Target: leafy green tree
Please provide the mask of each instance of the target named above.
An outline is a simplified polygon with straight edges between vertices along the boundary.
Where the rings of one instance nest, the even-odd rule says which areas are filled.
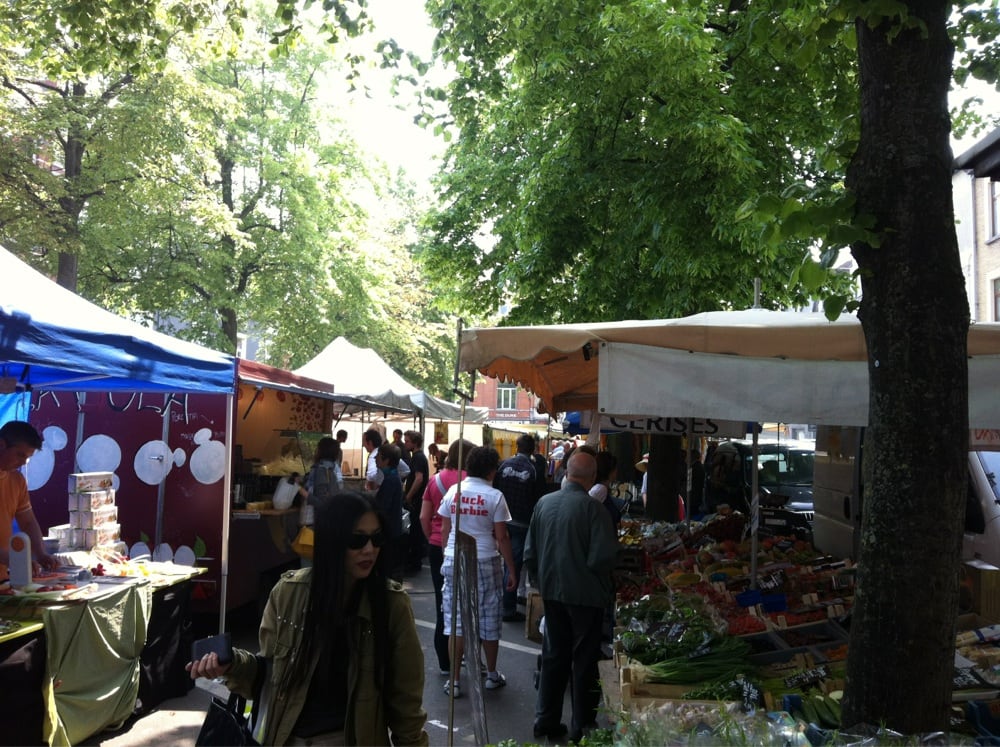
[[[444,393],[452,365],[453,331],[432,305],[418,267],[412,263],[403,224],[414,221],[415,197],[400,175],[390,175],[359,151],[336,116],[353,74],[353,59],[338,63],[334,49],[303,24],[277,54],[272,39],[285,21],[271,18],[268,5],[258,5],[253,17],[234,29],[229,17],[207,28],[175,26],[156,49],[156,59],[109,48],[99,60],[100,71],[63,86],[47,83],[49,75],[64,74],[87,55],[82,48],[46,68],[34,50],[11,45],[17,53],[6,58],[7,86],[0,122],[10,136],[1,143],[4,178],[0,178],[0,230],[5,243],[42,269],[64,268],[61,281],[108,308],[218,349],[234,350],[238,331],[263,337],[262,359],[294,369],[340,334],[377,349],[419,385]],[[72,30],[67,37],[114,32],[113,23],[107,30]],[[72,178],[67,174],[68,153],[75,157]],[[399,265],[398,277],[384,268]]]
[[[76,290],[78,261],[81,250],[80,224],[87,207],[111,185],[134,179],[141,171],[142,153],[134,153],[118,162],[92,157],[89,151],[107,138],[116,125],[117,113],[113,110],[120,96],[135,82],[156,71],[163,63],[172,35],[181,29],[190,31],[216,15],[219,6],[209,2],[171,3],[155,0],[60,3],[11,1],[0,8],[0,80],[6,93],[4,115],[0,123],[4,137],[0,150],[0,239],[56,270],[59,283]],[[223,16],[229,23],[240,15],[239,5],[227,5]]]
[[[762,278],[764,306],[805,305],[809,298],[786,281],[809,253],[812,236],[794,235],[775,242],[752,208],[758,198],[813,198],[830,210],[835,180],[824,167],[856,135],[848,120],[854,101],[849,51],[834,46],[820,54],[829,71],[786,59],[805,33],[835,40],[846,26],[798,9],[773,10],[759,31],[745,22],[745,13],[703,3],[598,2],[594,1],[515,3],[481,0],[471,3],[431,2],[431,15],[440,26],[439,53],[457,72],[447,94],[457,136],[448,152],[448,167],[441,177],[441,207],[431,216],[422,256],[451,308],[484,315],[509,302],[509,323],[676,316],[708,309],[743,307],[753,302],[753,277]],[[773,116],[769,104],[783,101],[782,117]],[[801,97],[804,90],[816,90],[816,98]],[[493,243],[481,238],[487,226]]]
[[[510,299],[516,323],[656,316],[749,305],[749,278],[763,277],[766,305],[791,305],[820,294],[834,315],[847,306],[849,294],[825,273],[838,249],[849,245],[859,265],[863,296],[858,311],[869,344],[871,389],[865,510],[843,723],[883,724],[908,734],[948,729],[967,440],[966,333],[969,319],[954,230],[947,98],[955,37],[962,53],[959,74],[995,80],[997,11],[935,0],[726,3],[624,1],[611,3],[477,0],[459,5],[441,0],[428,4],[440,32],[440,53],[457,71],[447,97],[458,134],[441,182],[443,205],[431,218],[423,256],[451,306],[487,312]],[[820,263],[807,258],[807,247],[821,249]],[[495,242],[487,245],[476,235],[488,228]]]
[[[201,57],[197,41],[171,71],[173,86],[164,74],[146,94],[181,115],[187,140],[167,149],[171,163],[143,192],[127,187],[108,204],[108,213],[89,216],[97,248],[89,290],[115,307],[139,306],[165,323],[174,320],[193,330],[181,333],[223,349],[235,349],[237,331],[255,332],[265,340],[266,358],[280,365],[299,366],[313,348],[324,345],[347,325],[363,327],[372,316],[357,299],[366,297],[373,276],[358,250],[368,216],[353,193],[375,191],[361,155],[334,116],[335,97],[326,92],[332,83],[323,71],[334,66],[329,47],[302,35],[286,55],[272,55],[269,38],[273,30],[259,18],[247,30],[234,53],[215,61]],[[117,224],[129,226],[109,242]],[[123,221],[122,206],[129,205],[129,215]]]

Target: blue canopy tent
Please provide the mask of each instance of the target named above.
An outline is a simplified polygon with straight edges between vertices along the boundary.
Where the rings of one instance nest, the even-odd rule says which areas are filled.
[[[4,279],[4,290],[0,302],[0,391],[28,390],[234,393],[236,378],[234,357],[160,333],[107,311],[54,283],[0,247],[0,274]]]
[[[4,277],[4,289],[0,299],[0,411],[6,419],[24,416],[24,403],[33,391],[190,393],[223,394],[230,398],[227,410],[227,434],[233,434],[232,399],[236,390],[236,358],[165,334],[110,313],[50,280],[0,246],[0,277]],[[229,506],[226,502],[223,522],[222,595],[224,601],[228,562],[227,557]],[[224,494],[229,496],[231,473],[231,449],[227,449]]]

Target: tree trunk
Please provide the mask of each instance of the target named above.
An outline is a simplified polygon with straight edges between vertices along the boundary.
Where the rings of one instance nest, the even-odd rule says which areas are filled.
[[[861,93],[861,132],[859,146],[849,168],[847,186],[857,197],[857,215],[874,217],[879,246],[859,242],[851,248],[861,271],[863,297],[859,314],[868,346],[870,386],[869,425],[865,441],[866,490],[843,714],[845,728],[860,723],[886,726],[906,734],[949,730],[958,573],[967,481],[968,387],[966,352],[969,314],[954,225],[947,97],[951,74],[952,49],[946,31],[949,2],[906,2],[911,21],[921,21],[923,28],[899,28],[895,20],[873,28],[857,21]]]
[[[78,195],[78,184],[83,172],[83,159],[86,147],[81,126],[78,122],[72,120],[67,129],[63,152],[64,179],[66,183],[66,195],[59,200],[65,232],[65,245],[58,247],[57,284],[76,293],[77,287],[79,263],[79,222],[83,207],[83,202]],[[74,109],[74,100],[82,102],[86,92],[86,84],[79,82],[71,83],[66,96],[70,109]]]
[[[229,354],[235,354],[237,349],[238,335],[238,323],[236,311],[230,307],[220,307],[218,311],[221,322],[222,331],[230,345]]]

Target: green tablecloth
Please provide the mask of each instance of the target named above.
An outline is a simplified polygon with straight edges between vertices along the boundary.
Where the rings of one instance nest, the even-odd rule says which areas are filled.
[[[132,714],[138,692],[140,655],[145,643],[153,590],[147,579],[109,591],[85,602],[47,606],[40,611],[47,641],[47,666],[45,696],[48,711],[43,736],[49,745],[72,745],[109,726],[120,724]]]

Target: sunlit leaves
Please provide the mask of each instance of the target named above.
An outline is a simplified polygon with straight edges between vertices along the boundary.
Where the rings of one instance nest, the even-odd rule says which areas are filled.
[[[856,100],[849,51],[839,42],[852,33],[851,18],[837,19],[813,3],[755,6],[732,13],[695,3],[598,2],[479,2],[469,6],[432,2],[442,57],[458,64],[458,77],[448,91],[448,103],[461,134],[448,151],[449,171],[441,177],[443,207],[432,216],[423,256],[451,308],[486,313],[508,303],[512,322],[679,315],[709,308],[750,305],[753,277],[763,277],[769,305],[803,304],[801,289],[787,286],[787,279],[818,235],[816,222],[834,224],[828,203],[834,200],[855,130],[851,116]],[[786,190],[795,182],[809,185],[808,211]],[[482,252],[475,235],[486,227],[496,240]],[[775,215],[752,206],[775,195]]]

